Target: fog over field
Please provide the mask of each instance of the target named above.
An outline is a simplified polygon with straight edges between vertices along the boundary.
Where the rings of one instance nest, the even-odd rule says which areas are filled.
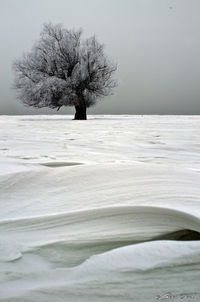
[[[0,0],[0,39],[1,43],[0,56],[0,114],[53,114],[53,110],[47,109],[37,110],[25,107],[16,100],[14,91],[10,89],[13,82],[13,72],[11,68],[13,60],[22,56],[23,52],[29,51],[34,43],[38,38],[44,22],[62,23],[66,28],[83,28],[85,37],[95,34],[98,40],[105,45],[105,50],[119,66],[116,76],[119,85],[112,97],[107,97],[95,107],[90,109],[90,113],[119,114],[200,114],[200,87],[199,83],[200,73],[200,62],[199,58],[200,48],[200,20],[199,16],[200,4],[199,0],[100,0],[77,0],[73,1],[65,0],[22,0],[18,1],[8,0]],[[74,112],[71,108],[62,108],[59,114],[66,114]]]

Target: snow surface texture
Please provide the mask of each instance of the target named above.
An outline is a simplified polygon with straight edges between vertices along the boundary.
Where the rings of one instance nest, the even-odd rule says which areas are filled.
[[[199,282],[200,272],[200,240],[193,241],[200,231],[200,116],[89,116],[88,121],[72,121],[70,116],[0,116],[0,123],[0,275],[0,301],[43,301],[121,301],[153,301],[165,299],[167,292],[179,299],[183,293],[191,294],[196,300],[200,299]],[[182,241],[186,237],[193,240]]]

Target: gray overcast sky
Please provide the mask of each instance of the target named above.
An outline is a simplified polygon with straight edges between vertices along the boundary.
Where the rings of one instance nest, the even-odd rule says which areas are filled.
[[[37,114],[58,113],[54,110],[48,109],[36,109],[24,107],[15,97],[15,92],[11,89],[13,78],[12,63],[15,58],[20,58],[24,52],[29,51],[33,44],[38,38],[44,22],[61,23],[67,28],[72,28],[76,29],[81,27],[84,31],[84,36],[89,36],[95,34],[98,40],[105,45],[105,52],[118,63],[118,70],[116,75],[119,85],[115,91],[114,96],[106,98],[95,107],[90,109],[88,113],[97,113],[154,114],[200,114],[200,0],[195,0],[0,0],[0,114]],[[73,110],[66,107],[60,110],[61,114],[73,113]]]

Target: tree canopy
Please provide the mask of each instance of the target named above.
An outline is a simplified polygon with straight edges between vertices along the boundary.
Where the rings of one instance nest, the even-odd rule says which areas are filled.
[[[16,76],[14,86],[18,92],[17,97],[26,105],[39,108],[46,107],[59,109],[63,106],[74,106],[76,110],[75,119],[86,119],[86,112],[87,108],[95,104],[99,98],[109,95],[116,84],[113,78],[113,74],[116,69],[116,65],[112,63],[104,53],[104,49],[103,45],[97,42],[95,36],[86,39],[82,39],[82,30],[68,30],[59,25],[50,24],[45,24],[39,39],[35,44],[30,52],[26,54],[20,59],[14,62],[14,68]]]

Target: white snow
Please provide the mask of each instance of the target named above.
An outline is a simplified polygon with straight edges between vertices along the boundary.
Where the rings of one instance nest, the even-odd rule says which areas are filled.
[[[75,296],[79,287],[80,299],[87,301],[89,292],[94,301],[100,301],[99,293],[106,290],[108,301],[120,301],[120,296],[113,294],[112,285],[108,282],[109,278],[116,278],[120,289],[127,301],[138,300],[140,284],[135,287],[133,292],[130,286],[131,278],[135,278],[135,284],[147,282],[144,276],[129,275],[123,276],[119,272],[126,272],[129,266],[131,273],[140,269],[152,268],[152,281],[159,283],[161,276],[154,268],[164,268],[167,262],[173,263],[174,267],[183,267],[179,274],[184,273],[184,265],[191,264],[191,271],[188,267],[185,282],[176,279],[176,286],[187,288],[187,277],[191,279],[192,267],[199,257],[199,243],[189,242],[151,241],[154,237],[179,230],[188,229],[200,232],[200,116],[89,116],[87,121],[72,121],[72,116],[0,116],[0,262],[1,272],[0,301],[14,297],[20,301],[57,301],[50,288],[55,284],[58,301],[66,301],[61,298]],[[144,292],[146,298],[152,284],[150,279]],[[90,282],[97,282],[95,295]],[[73,283],[75,289],[61,286]],[[197,284],[198,277],[193,279],[193,289]],[[46,288],[45,294],[37,291],[41,288]],[[169,275],[169,286],[174,286]],[[22,299],[22,295],[27,291],[27,295]],[[8,289],[13,287],[12,295]],[[150,242],[136,244],[146,240]],[[33,291],[35,295],[30,294],[29,290]]]

